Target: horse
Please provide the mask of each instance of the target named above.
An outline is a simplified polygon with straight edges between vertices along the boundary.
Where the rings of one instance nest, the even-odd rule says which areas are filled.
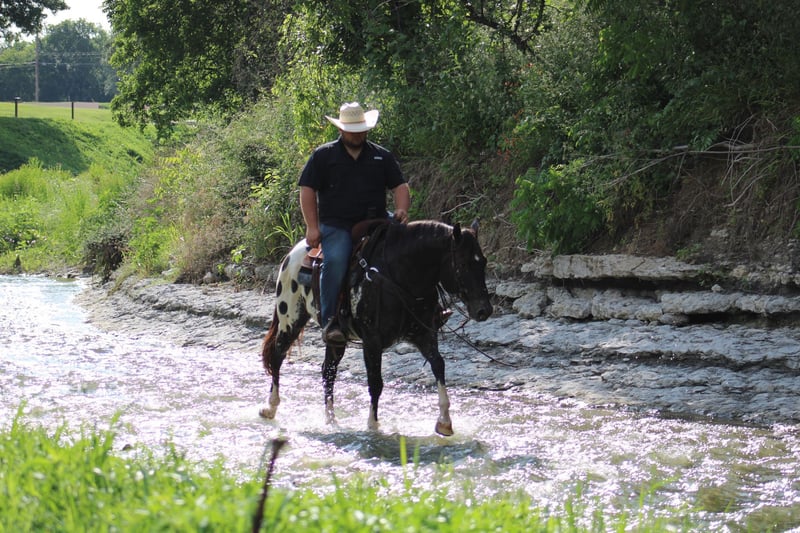
[[[383,389],[381,367],[383,351],[403,339],[416,346],[430,366],[437,386],[439,413],[434,430],[444,436],[454,435],[449,410],[450,404],[445,383],[445,363],[439,351],[438,332],[445,322],[444,309],[439,303],[441,287],[448,293],[459,297],[466,307],[470,319],[485,321],[493,311],[485,281],[486,260],[477,239],[478,226],[476,221],[468,228],[427,220],[405,224],[385,222],[383,231],[373,231],[369,245],[362,248],[364,256],[353,262],[346,285],[350,296],[343,298],[338,315],[349,341],[361,341],[370,397],[368,429],[378,430],[378,402]],[[302,261],[310,249],[304,238],[295,245],[282,262],[276,283],[276,303],[271,324],[262,344],[262,361],[271,383],[267,406],[260,409],[260,416],[274,419],[280,400],[279,393],[280,369],[287,352],[312,317],[318,319],[318,303],[311,288],[299,282]],[[333,393],[337,369],[347,347],[328,344],[326,348],[322,371],[326,423],[335,424]]]

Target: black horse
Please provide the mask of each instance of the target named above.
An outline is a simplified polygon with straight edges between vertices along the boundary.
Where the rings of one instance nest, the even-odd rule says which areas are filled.
[[[364,255],[351,271],[349,301],[345,300],[339,315],[348,323],[349,340],[361,340],[371,400],[368,425],[372,429],[378,428],[378,403],[383,387],[381,368],[383,350],[402,339],[414,344],[430,364],[438,387],[439,415],[435,429],[437,433],[448,436],[453,434],[445,381],[445,365],[438,348],[437,331],[443,324],[442,308],[439,304],[439,287],[460,298],[466,306],[469,317],[479,321],[486,320],[493,312],[485,282],[486,260],[477,241],[477,223],[468,230],[434,221],[418,221],[405,225],[392,223],[373,233],[364,249]],[[259,412],[265,418],[274,418],[279,402],[279,381],[280,369],[287,352],[311,317],[317,317],[317,303],[310,288],[299,283],[298,278],[303,260],[309,248],[302,239],[282,262],[276,289],[276,305],[271,326],[263,341],[262,358],[266,370],[272,379],[268,405]],[[346,347],[327,345],[322,370],[326,414],[328,422],[334,422],[333,391],[338,366]]]

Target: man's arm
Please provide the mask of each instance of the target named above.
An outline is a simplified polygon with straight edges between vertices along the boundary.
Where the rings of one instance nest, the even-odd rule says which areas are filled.
[[[306,226],[306,242],[313,248],[319,247],[321,240],[321,233],[319,225],[317,202],[316,192],[313,188],[305,186],[300,186],[300,204],[301,210]]]
[[[402,223],[408,223],[408,211],[410,207],[410,190],[407,183],[403,183],[392,190],[395,210],[394,211],[394,215],[395,219]]]

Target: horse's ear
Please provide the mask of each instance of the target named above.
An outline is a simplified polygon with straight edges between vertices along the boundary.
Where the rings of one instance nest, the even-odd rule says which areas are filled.
[[[477,238],[479,227],[479,222],[477,218],[475,218],[472,223],[470,227],[473,232]]]
[[[453,236],[455,241],[457,242],[460,240],[461,236],[461,228],[459,223],[455,223],[453,226]]]

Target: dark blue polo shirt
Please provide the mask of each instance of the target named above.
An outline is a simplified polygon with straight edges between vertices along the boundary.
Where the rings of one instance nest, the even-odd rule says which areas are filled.
[[[319,219],[321,223],[349,229],[356,223],[367,218],[386,218],[386,191],[393,189],[405,182],[397,160],[389,150],[367,140],[357,160],[353,160],[346,150],[341,138],[334,141],[324,144],[314,151],[304,167],[298,182],[299,186],[309,186],[317,192]]]

